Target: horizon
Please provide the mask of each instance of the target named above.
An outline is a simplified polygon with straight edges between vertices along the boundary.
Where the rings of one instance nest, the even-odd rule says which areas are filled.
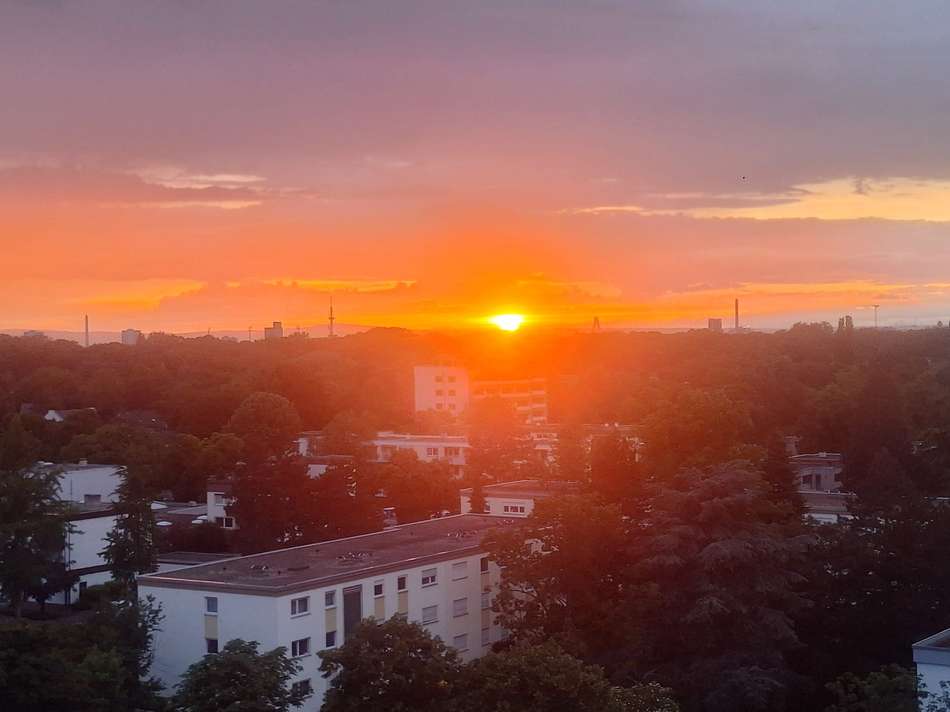
[[[737,0],[673,6],[612,3],[487,3],[452,7],[429,0],[412,0],[396,11],[384,4],[283,4],[278,12],[255,3],[137,4],[15,3],[0,9],[0,59],[11,69],[0,81],[8,105],[29,108],[0,116],[0,230],[7,249],[0,271],[4,329],[72,330],[86,312],[101,329],[180,332],[239,330],[279,318],[286,324],[321,324],[332,294],[338,314],[350,323],[439,330],[500,313],[523,313],[531,322],[582,328],[597,316],[605,328],[686,328],[731,315],[732,298],[743,300],[743,324],[760,329],[851,314],[869,324],[869,304],[881,304],[881,324],[936,322],[950,316],[950,285],[942,270],[950,251],[950,126],[939,121],[950,101],[942,70],[950,60],[950,6],[926,2],[913,13],[854,2],[761,6]],[[702,63],[683,63],[682,46],[693,46]]]

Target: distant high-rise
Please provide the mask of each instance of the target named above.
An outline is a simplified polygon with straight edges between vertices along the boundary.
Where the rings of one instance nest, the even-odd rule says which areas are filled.
[[[708,318],[708,330],[715,332],[722,332],[723,329],[722,318]]]
[[[282,323],[278,321],[274,321],[272,327],[264,327],[264,336],[265,340],[279,339],[283,337],[283,332]]]
[[[121,343],[125,345],[135,345],[142,341],[144,337],[141,331],[136,329],[126,329],[121,332]]]

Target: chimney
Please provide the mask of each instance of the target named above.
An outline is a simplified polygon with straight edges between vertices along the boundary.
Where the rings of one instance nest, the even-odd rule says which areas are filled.
[[[735,322],[734,327],[736,332],[740,329],[739,319],[739,301],[737,297],[734,302]]]

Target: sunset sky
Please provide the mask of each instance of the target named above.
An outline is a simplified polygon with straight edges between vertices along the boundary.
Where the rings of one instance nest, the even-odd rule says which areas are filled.
[[[305,2],[0,1],[0,329],[79,329],[85,312],[96,328],[180,331],[323,323],[331,292],[341,323],[419,327],[463,326],[491,313],[525,313],[529,323],[587,325],[596,314],[605,326],[702,326],[708,316],[730,317],[733,297],[742,299],[745,325],[771,327],[852,313],[858,326],[872,323],[871,303],[880,303],[882,323],[933,323],[950,317],[950,5],[933,2],[592,0],[309,0]]]

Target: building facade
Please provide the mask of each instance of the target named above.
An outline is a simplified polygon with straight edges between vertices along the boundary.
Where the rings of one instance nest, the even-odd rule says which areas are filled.
[[[414,367],[414,408],[417,413],[431,410],[455,415],[459,415],[468,408],[470,397],[469,372],[464,368],[453,365],[435,364],[437,365],[418,365]]]
[[[565,481],[546,481],[528,479],[484,486],[482,491],[485,504],[484,513],[508,517],[527,518],[533,511],[537,501],[559,495],[564,496],[581,492],[581,483]],[[472,496],[472,488],[460,489],[460,510],[463,515],[472,512],[471,500]]]
[[[464,661],[479,657],[505,634],[494,622],[490,607],[501,573],[488,559],[482,541],[489,530],[514,525],[514,519],[473,515],[458,515],[395,527],[382,532],[231,559],[141,577],[138,582],[140,596],[152,595],[167,613],[155,638],[156,655],[150,672],[161,680],[167,690],[173,689],[188,666],[236,638],[258,641],[263,651],[282,646],[303,666],[294,683],[309,684],[315,693],[300,709],[314,712],[320,708],[328,684],[319,671],[319,651],[340,646],[361,620],[371,617],[382,620],[398,614],[416,622],[458,650]]]
[[[122,331],[120,336],[122,345],[135,345],[144,339],[143,334],[140,330],[134,329],[126,329]]]
[[[946,629],[916,643],[912,646],[913,658],[921,685],[924,691],[931,694],[941,694],[942,685],[950,685],[950,629]]]
[[[274,321],[270,327],[264,327],[264,339],[266,340],[279,339],[283,337],[283,332],[282,323],[278,321]]]
[[[843,469],[843,456],[838,453],[819,452],[815,453],[795,455],[789,458],[789,462],[798,480],[799,490],[804,491],[834,492],[839,490],[841,486],[840,474]]]
[[[378,462],[389,462],[398,451],[414,452],[421,462],[443,461],[451,466],[457,476],[461,476],[470,446],[467,436],[459,435],[422,435],[388,432],[380,432],[368,443],[372,447],[374,459]]]

